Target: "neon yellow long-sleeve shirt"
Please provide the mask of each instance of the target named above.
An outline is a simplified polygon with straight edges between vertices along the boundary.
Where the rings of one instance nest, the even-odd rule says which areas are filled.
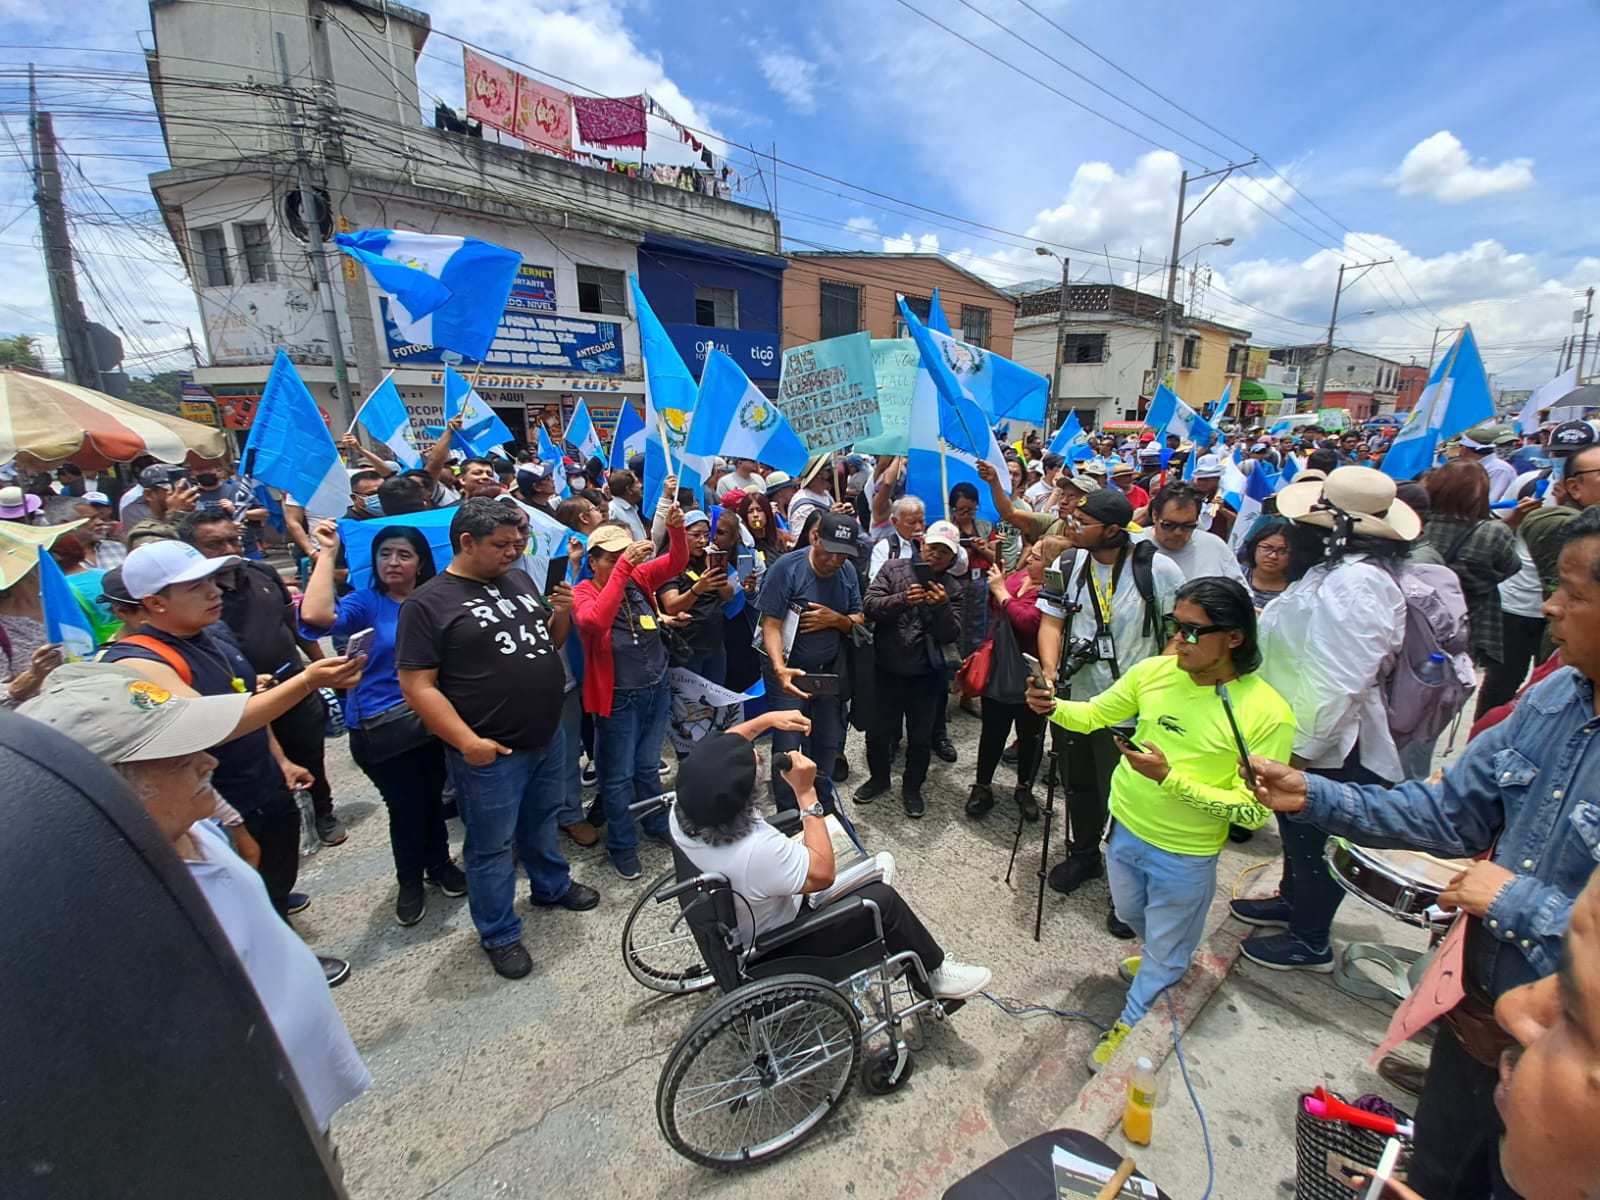
[[[1254,798],[1238,774],[1239,756],[1225,711],[1214,686],[1196,684],[1172,656],[1157,656],[1138,662],[1105,691],[1084,702],[1059,700],[1049,719],[1068,730],[1084,732],[1137,720],[1134,741],[1161,749],[1171,767],[1167,778],[1159,784],[1133,770],[1126,761],[1119,763],[1112,776],[1109,809],[1116,820],[1141,839],[1171,853],[1204,856],[1219,853],[1230,823],[1256,829],[1265,823],[1271,813]],[[1296,727],[1292,711],[1279,694],[1255,673],[1227,684],[1238,724],[1251,753],[1284,762],[1289,761]]]

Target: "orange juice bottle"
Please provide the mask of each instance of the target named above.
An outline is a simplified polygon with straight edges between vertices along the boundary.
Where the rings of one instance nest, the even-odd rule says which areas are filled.
[[[1157,1083],[1153,1065],[1149,1057],[1140,1057],[1129,1077],[1126,1103],[1121,1126],[1125,1137],[1129,1142],[1147,1146],[1151,1141],[1153,1122],[1153,1112],[1157,1097]]]

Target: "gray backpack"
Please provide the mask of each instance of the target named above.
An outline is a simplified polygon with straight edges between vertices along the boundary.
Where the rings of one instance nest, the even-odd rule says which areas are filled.
[[[1435,740],[1464,707],[1476,684],[1476,675],[1468,650],[1470,632],[1465,597],[1455,572],[1447,566],[1404,562],[1394,575],[1406,603],[1406,627],[1403,645],[1383,689],[1389,727],[1397,748]],[[1435,653],[1443,656],[1442,670],[1427,665]]]

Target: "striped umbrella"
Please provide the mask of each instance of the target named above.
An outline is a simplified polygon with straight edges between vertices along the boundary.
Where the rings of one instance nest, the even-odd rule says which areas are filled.
[[[17,371],[0,371],[0,462],[24,452],[45,464],[69,460],[86,469],[98,469],[148,453],[163,462],[180,463],[191,453],[202,459],[223,459],[227,449],[222,431],[177,417],[165,415],[86,388]]]

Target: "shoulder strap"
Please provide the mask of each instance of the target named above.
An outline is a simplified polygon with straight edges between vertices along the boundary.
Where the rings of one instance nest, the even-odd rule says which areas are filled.
[[[1444,558],[1447,564],[1451,562],[1462,548],[1477,530],[1482,522],[1476,522],[1467,528],[1452,544],[1449,550],[1445,553]]]
[[[1145,621],[1143,631],[1146,636],[1159,637],[1161,629],[1161,615],[1156,599],[1153,571],[1153,561],[1158,549],[1153,541],[1144,540],[1135,544],[1132,557],[1132,567],[1135,584],[1145,606]]]
[[[186,685],[192,687],[194,682],[192,668],[180,653],[160,640],[146,635],[137,634],[121,639],[123,644],[133,645],[151,651],[175,672]]]

